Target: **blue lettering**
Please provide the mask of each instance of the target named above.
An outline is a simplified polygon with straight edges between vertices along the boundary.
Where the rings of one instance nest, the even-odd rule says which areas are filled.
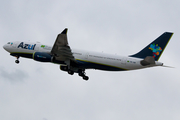
[[[31,45],[28,45],[28,49],[31,50]]]
[[[19,47],[23,48],[23,42],[22,42],[18,45],[18,49]]]
[[[34,50],[36,45],[37,44],[32,45],[28,44],[24,44],[22,41],[18,46],[17,48],[21,48],[30,50]]]
[[[24,49],[28,49],[28,45],[30,44],[25,44]]]
[[[33,51],[35,48],[36,44],[34,44]]]
[[[28,49],[31,50],[33,50],[33,45],[28,45]]]

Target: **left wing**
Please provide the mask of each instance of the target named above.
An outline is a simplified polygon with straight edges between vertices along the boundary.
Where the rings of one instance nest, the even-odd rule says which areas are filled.
[[[71,50],[70,46],[68,45],[67,36],[67,30],[69,29],[65,28],[57,37],[55,42],[51,51],[51,53],[55,58],[56,60],[61,61],[66,61],[64,62],[69,61],[75,61],[75,59]]]

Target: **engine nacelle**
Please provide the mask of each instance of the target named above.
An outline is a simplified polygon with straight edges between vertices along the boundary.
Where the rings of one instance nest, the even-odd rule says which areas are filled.
[[[52,62],[53,58],[50,54],[41,52],[35,52],[33,55],[33,59],[37,61],[44,62]]]
[[[60,69],[63,71],[68,71],[68,67],[63,65],[60,65]]]

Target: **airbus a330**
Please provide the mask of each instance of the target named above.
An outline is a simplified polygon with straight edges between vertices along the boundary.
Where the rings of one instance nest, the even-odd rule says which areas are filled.
[[[73,49],[69,46],[67,38],[67,28],[66,28],[58,35],[56,40],[53,46],[49,45],[45,45],[40,43],[36,43],[21,41],[9,42],[3,46],[4,49],[10,53],[10,55],[14,56],[17,58],[15,61],[18,65],[19,61],[19,58],[22,57],[33,59],[36,61],[43,62],[49,62],[59,64],[62,71],[65,71],[71,75],[72,75],[77,72],[79,76],[80,76],[85,80],[89,79],[85,72],[86,69],[92,69],[110,71],[124,71],[131,70],[140,69],[157,66],[163,66],[163,63],[158,61],[164,50],[166,46],[171,38],[173,34],[174,33],[168,32],[164,33],[152,42],[139,52],[133,55],[127,56],[128,57],[123,56],[113,55],[102,53]]]

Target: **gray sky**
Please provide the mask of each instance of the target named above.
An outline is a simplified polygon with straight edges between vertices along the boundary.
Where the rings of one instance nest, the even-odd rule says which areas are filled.
[[[124,1],[118,0],[90,0],[92,1],[82,0],[75,1],[69,0],[30,0],[0,0],[0,52],[1,56],[0,71],[0,119],[3,120],[91,120],[158,120],[180,120],[180,77],[179,73],[180,69],[179,57],[180,22],[179,7],[180,1],[176,0],[153,0],[149,1],[143,0],[138,0],[134,1],[128,0]],[[114,54],[121,55],[130,55],[136,53],[160,35],[165,31],[174,32],[174,34],[166,49],[160,59],[165,65],[174,66],[174,69],[160,67],[124,72],[111,72],[91,70],[86,71],[91,80],[85,81],[77,75],[71,76],[64,72],[59,70],[59,66],[53,64],[36,62],[30,59],[20,58],[20,65],[15,64],[15,58],[10,55],[1,47],[9,41],[38,41],[45,44],[53,45],[58,33],[60,33],[66,27],[69,29],[68,34],[69,43],[72,48],[76,48]]]

